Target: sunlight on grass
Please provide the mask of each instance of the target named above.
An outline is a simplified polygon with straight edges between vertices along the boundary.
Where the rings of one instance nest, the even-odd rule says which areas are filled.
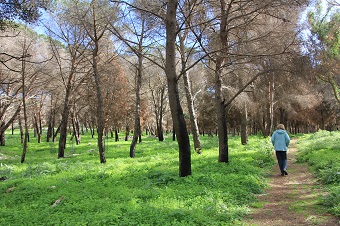
[[[320,182],[327,185],[328,194],[324,196],[320,197],[319,202],[328,208],[329,212],[338,216],[340,216],[340,147],[340,132],[320,131],[316,133],[303,136],[299,141],[298,146],[300,153],[298,160],[300,162],[307,162],[318,178]]]
[[[230,137],[230,163],[217,163],[218,147],[218,141],[216,137],[201,137],[203,151],[201,155],[192,152],[192,176],[184,177],[179,177],[178,166],[178,145],[167,136],[165,142],[158,142],[156,138],[144,136],[142,143],[137,144],[135,159],[129,157],[129,141],[114,142],[112,138],[106,139],[106,164],[100,164],[96,146],[96,140],[86,135],[82,137],[81,145],[68,144],[66,151],[66,158],[57,159],[57,143],[49,143],[43,142],[39,145],[33,137],[28,148],[26,163],[20,164],[21,147],[18,135],[7,135],[7,146],[0,148],[1,157],[0,176],[7,178],[0,183],[0,225],[151,225],[235,225],[248,213],[250,205],[256,205],[256,194],[260,194],[265,186],[264,176],[274,162],[272,156],[270,143],[266,139],[255,136],[250,138],[249,144],[242,146],[239,137]]]

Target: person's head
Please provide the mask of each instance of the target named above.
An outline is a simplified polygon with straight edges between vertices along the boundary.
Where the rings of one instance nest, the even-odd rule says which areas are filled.
[[[285,126],[282,124],[278,124],[277,127],[277,129],[285,130]]]

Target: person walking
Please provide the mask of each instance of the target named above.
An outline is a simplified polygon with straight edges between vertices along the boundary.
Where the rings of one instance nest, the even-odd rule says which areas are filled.
[[[285,129],[285,128],[283,124],[278,124],[277,128],[273,133],[271,137],[271,141],[273,145],[275,150],[278,163],[281,172],[281,176],[283,176],[288,175],[287,166],[287,152],[290,141],[290,138],[288,134]]]

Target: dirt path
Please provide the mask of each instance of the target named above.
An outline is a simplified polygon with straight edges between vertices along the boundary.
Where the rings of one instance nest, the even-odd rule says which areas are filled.
[[[308,172],[306,164],[296,163],[297,150],[295,146],[296,140],[292,139],[288,155],[288,171],[289,175],[282,177],[279,171],[278,166],[274,166],[269,176],[269,186],[264,195],[259,196],[259,200],[264,203],[263,207],[252,209],[250,214],[245,223],[245,225],[258,226],[280,226],[303,225],[335,226],[340,224],[340,219],[328,214],[325,214],[317,205],[315,198],[316,197],[322,194],[322,192],[318,187],[315,177],[309,172]]]

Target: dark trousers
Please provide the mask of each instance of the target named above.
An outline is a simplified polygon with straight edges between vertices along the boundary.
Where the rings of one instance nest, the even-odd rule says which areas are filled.
[[[287,152],[285,151],[276,151],[276,155],[279,166],[281,173],[283,173],[286,168],[287,170]]]

